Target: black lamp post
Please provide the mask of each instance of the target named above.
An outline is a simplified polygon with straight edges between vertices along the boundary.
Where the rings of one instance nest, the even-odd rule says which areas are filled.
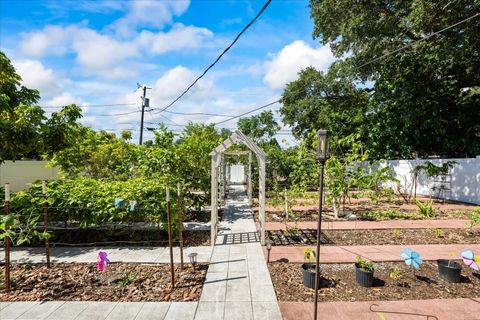
[[[317,135],[317,151],[316,156],[320,166],[319,179],[319,204],[318,211],[317,234],[316,256],[315,279],[315,287],[314,316],[314,320],[317,320],[318,298],[318,294],[320,279],[319,271],[320,253],[321,225],[322,216],[323,194],[323,187],[324,169],[326,161],[330,157],[329,146],[329,139],[330,133],[326,130],[318,130]]]

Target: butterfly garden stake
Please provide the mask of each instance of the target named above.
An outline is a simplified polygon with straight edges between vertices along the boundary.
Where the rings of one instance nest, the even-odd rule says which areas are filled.
[[[477,272],[479,271],[480,259],[480,255],[475,256],[472,250],[466,250],[461,253],[461,256],[465,264],[473,269]]]
[[[401,255],[401,256],[404,260],[405,263],[412,269],[414,278],[415,278],[415,270],[419,268],[423,261],[420,257],[420,254],[408,248],[405,248]]]
[[[103,271],[105,274],[107,270],[107,267],[110,263],[109,259],[107,257],[107,253],[103,251],[99,251],[97,259],[97,268],[99,271]],[[107,284],[110,285],[109,281],[107,276],[106,275],[107,280]]]

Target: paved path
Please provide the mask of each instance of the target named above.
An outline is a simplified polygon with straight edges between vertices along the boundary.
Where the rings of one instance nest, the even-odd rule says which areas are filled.
[[[170,263],[169,247],[107,247],[103,248],[99,247],[51,247],[51,261],[58,263],[63,262],[67,263],[74,262],[96,262],[98,253],[101,250],[106,251],[111,262],[156,263]],[[46,261],[43,247],[36,247],[32,248],[13,248],[11,254],[11,261],[18,263],[45,263]],[[209,262],[212,251],[212,246],[201,246],[197,247],[184,247],[184,261],[189,261],[188,254],[195,251],[198,255],[197,258],[198,262]],[[180,253],[178,247],[174,247],[174,262],[180,262]],[[4,249],[0,250],[0,262],[4,262]]]
[[[234,186],[234,192],[229,192],[234,198],[227,200],[223,218],[220,224],[220,231],[215,245],[195,318],[212,320],[219,319],[233,320],[238,319],[246,320],[251,319],[282,319],[278,305],[275,292],[259,241],[259,237],[253,220],[252,212],[241,186]]]
[[[453,319],[464,320],[476,320],[480,319],[480,298],[475,299],[459,298],[457,299],[408,300],[402,301],[338,302],[325,302],[319,303],[318,311],[319,319],[326,320],[351,320],[355,319],[370,320],[383,319],[378,315],[383,313],[384,319],[393,320],[405,320],[428,319],[449,320]],[[313,317],[313,303],[297,302],[279,302],[284,320],[311,320]],[[420,315],[394,314],[384,312],[371,312],[369,308],[374,303],[378,305],[373,307],[373,310],[392,311],[407,313],[416,313]],[[431,317],[427,318],[427,314],[438,318]]]
[[[467,223],[470,220],[458,219],[453,219],[449,220],[399,220],[377,221],[322,221],[322,230],[343,230],[366,229],[432,229],[439,228],[443,229],[454,228],[465,228]],[[317,229],[317,221],[305,221],[296,223],[292,222],[287,223],[288,226],[293,227],[297,227],[300,229]],[[286,230],[286,224],[279,222],[266,222],[266,230]]]
[[[468,248],[476,252],[480,252],[480,244],[452,244],[450,245],[382,245],[360,246],[322,246],[320,250],[320,257],[321,263],[350,263],[355,262],[357,256],[359,255],[375,262],[388,261],[403,261],[400,255],[406,247],[411,249],[420,253],[422,259],[427,260],[448,259],[452,259],[451,252],[455,253],[455,259],[460,259],[460,252]],[[299,263],[304,262],[303,255],[303,250],[306,248],[316,249],[314,246],[275,246],[271,248],[270,257],[270,261],[286,261]],[[266,248],[264,249],[265,257],[267,254]]]

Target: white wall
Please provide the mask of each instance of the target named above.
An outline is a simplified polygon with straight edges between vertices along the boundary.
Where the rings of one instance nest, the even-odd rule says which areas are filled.
[[[244,166],[241,164],[233,164],[235,165],[230,165],[230,173],[229,182],[232,183],[239,184],[243,183],[245,179]]]
[[[389,160],[387,165],[394,169],[397,178],[400,182],[404,190],[407,189],[409,190],[412,183],[412,176],[411,172],[414,167],[429,161],[435,165],[439,165],[452,160],[457,162],[449,172],[451,179],[451,190],[440,193],[440,197],[445,199],[480,204],[480,155],[475,158],[449,159],[401,160]],[[436,184],[429,178],[422,174],[417,178],[417,194],[430,195],[432,194],[431,188]]]
[[[6,161],[0,165],[0,185],[3,186],[7,183],[10,183],[12,192],[28,188],[28,184],[36,181],[37,180],[45,180],[58,178],[58,169],[54,167],[53,168],[47,167],[48,161]]]

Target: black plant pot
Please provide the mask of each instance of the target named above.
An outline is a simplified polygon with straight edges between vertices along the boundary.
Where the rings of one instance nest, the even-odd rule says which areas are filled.
[[[458,263],[452,260],[442,259],[438,259],[440,260],[437,260],[438,269],[440,277],[449,282],[454,283],[459,283],[461,280],[461,274],[462,266]]]
[[[316,265],[312,263],[305,263],[300,267],[302,267],[303,281],[304,286],[309,287],[307,288],[315,289],[315,267]]]
[[[366,287],[372,287],[373,285],[373,271],[369,272],[362,268],[356,263],[355,262],[356,274],[356,280],[361,286]]]

